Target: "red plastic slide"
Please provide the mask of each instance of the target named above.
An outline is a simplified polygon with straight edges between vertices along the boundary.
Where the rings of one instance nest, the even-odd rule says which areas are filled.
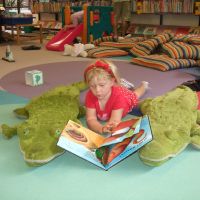
[[[46,48],[49,50],[56,51],[64,51],[64,45],[67,44],[72,44],[73,40],[82,33],[83,29],[83,24],[80,24],[74,28],[66,29],[68,30],[61,29],[50,41],[46,44]]]

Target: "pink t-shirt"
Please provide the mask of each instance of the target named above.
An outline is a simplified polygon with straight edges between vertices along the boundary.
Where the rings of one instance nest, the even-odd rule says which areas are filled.
[[[105,121],[109,120],[110,116],[111,116],[112,110],[123,109],[123,117],[135,107],[138,103],[138,98],[134,92],[127,89],[127,88],[120,86],[113,86],[111,95],[106,104],[104,110],[101,110],[100,107],[97,97],[93,95],[93,93],[89,90],[87,94],[86,95],[85,104],[87,108],[92,108],[96,109],[97,117],[100,120]]]

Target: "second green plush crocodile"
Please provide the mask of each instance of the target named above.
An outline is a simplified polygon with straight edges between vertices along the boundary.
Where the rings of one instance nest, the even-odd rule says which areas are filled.
[[[186,148],[188,144],[192,143],[191,144],[198,149],[200,149],[200,113],[197,109],[198,104],[198,100],[196,92],[192,91],[189,87],[184,86],[180,86],[169,92],[161,96],[155,98],[147,99],[142,102],[140,106],[142,113],[149,116],[151,124],[153,135],[153,140],[148,144],[143,147],[139,152],[140,157],[143,162],[149,165],[156,166],[160,165],[164,163],[171,158],[176,156]]]

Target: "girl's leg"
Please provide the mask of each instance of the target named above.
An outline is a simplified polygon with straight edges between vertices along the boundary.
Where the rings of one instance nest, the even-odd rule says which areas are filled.
[[[143,96],[149,88],[149,83],[145,81],[142,81],[141,85],[138,87],[134,89],[134,91],[138,97],[139,98]]]

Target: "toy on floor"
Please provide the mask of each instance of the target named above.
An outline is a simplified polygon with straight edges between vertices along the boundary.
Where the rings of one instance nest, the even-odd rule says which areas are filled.
[[[19,138],[20,148],[24,156],[24,159],[28,165],[33,166],[39,166],[44,164],[50,161],[65,152],[63,149],[57,146],[58,138],[65,125],[69,119],[74,120],[78,122],[78,118],[85,114],[85,109],[79,103],[79,97],[80,91],[86,89],[86,86],[84,82],[79,82],[68,86],[60,86],[46,92],[40,96],[31,100],[25,107],[17,109],[14,111],[17,116],[22,118],[22,117],[27,119],[20,124],[13,127],[9,127],[8,125],[4,124],[2,126],[2,134],[8,139],[17,134]]]
[[[76,57],[79,56],[83,57],[87,57],[88,55],[86,50],[87,50],[91,49],[95,47],[93,44],[85,44],[85,45],[81,43],[79,43],[72,45],[67,45],[69,44],[64,45],[64,51],[63,55]]]
[[[9,44],[6,48],[5,58],[4,56],[2,59],[3,60],[10,62],[15,62],[14,57],[13,59],[13,54],[11,50]]]
[[[39,46],[33,45],[29,45],[27,46],[23,46],[22,49],[25,50],[40,50],[42,48]]]
[[[26,71],[25,74],[25,81],[26,85],[35,86],[42,85],[44,81],[43,80],[43,75],[42,71],[37,70],[34,70],[30,71]]]
[[[200,112],[197,108],[198,104],[198,98],[196,92],[192,91],[189,87],[185,86],[179,86],[173,90],[161,96],[154,98],[150,98],[143,101],[140,106],[141,111],[144,115],[148,115],[150,119],[153,135],[153,140],[142,148],[139,152],[139,155],[142,161],[147,164],[153,166],[158,166],[166,162],[171,158],[176,156],[186,148],[188,144],[191,144],[198,149],[200,149]]]

